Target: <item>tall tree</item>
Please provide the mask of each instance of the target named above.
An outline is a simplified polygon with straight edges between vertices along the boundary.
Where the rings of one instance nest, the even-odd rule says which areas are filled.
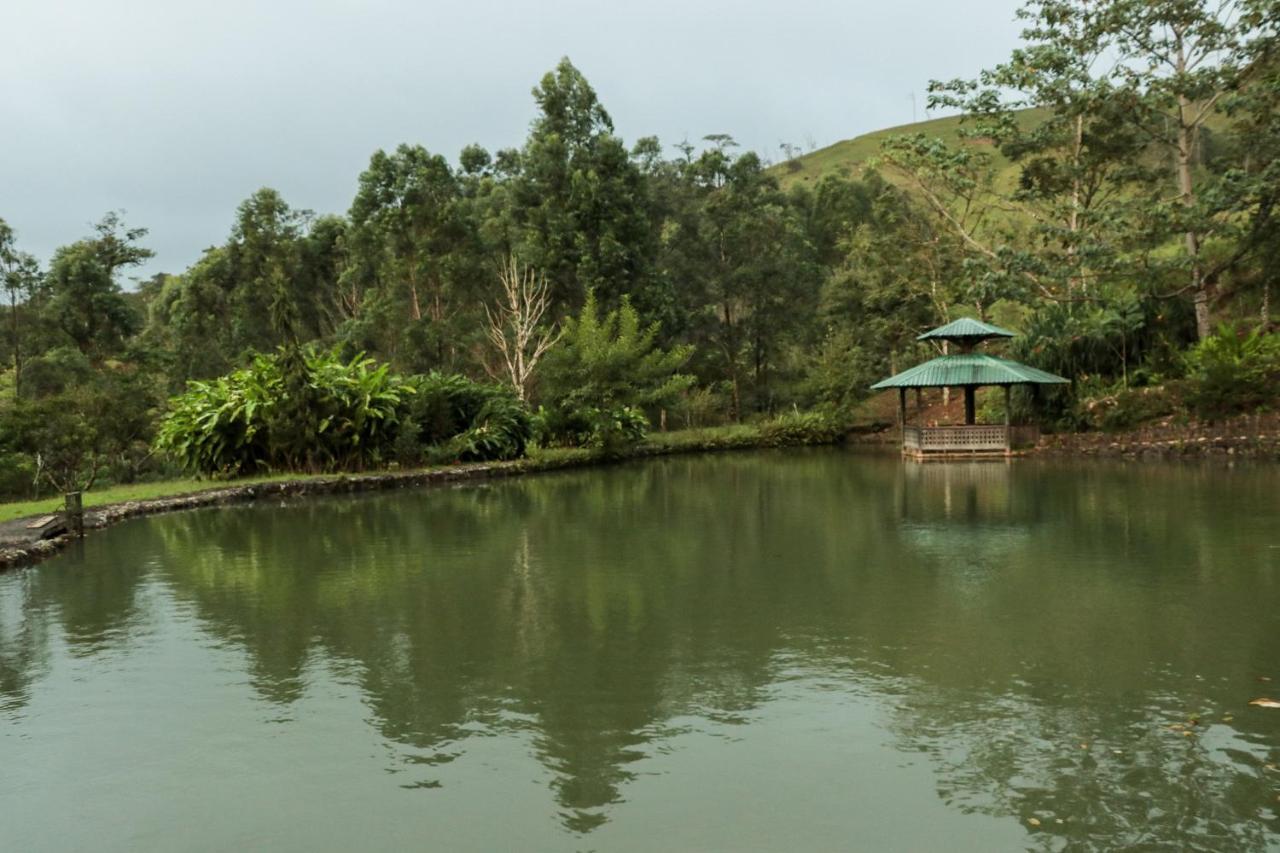
[[[400,145],[394,153],[376,152],[359,180],[359,187],[350,211],[350,233],[347,243],[352,259],[343,278],[358,324],[369,329],[370,321],[379,328],[375,337],[383,352],[406,363],[442,365],[448,361],[450,342],[448,324],[458,309],[460,296],[468,291],[476,272],[468,267],[474,256],[470,223],[464,218],[458,179],[446,160],[419,146]]]
[[[681,304],[690,319],[689,337],[718,356],[712,364],[703,365],[728,381],[731,417],[740,418],[748,406],[759,411],[773,407],[772,376],[783,360],[783,349],[806,328],[805,320],[814,314],[821,279],[812,246],[801,227],[801,217],[754,152],[734,157],[724,139],[712,139],[713,147],[686,163],[682,170],[692,194],[687,212],[664,228],[663,262],[665,273],[679,284]]]
[[[930,106],[959,109],[963,115],[962,136],[972,144],[991,143],[1018,168],[1017,184],[1001,205],[1034,224],[1030,242],[1002,258],[1003,265],[1032,276],[1045,295],[1073,298],[1089,292],[1091,282],[1116,268],[1120,249],[1124,190],[1131,185],[1148,138],[1126,121],[1131,105],[1109,78],[1107,59],[1115,47],[1116,35],[1108,30],[1105,4],[1083,0],[1031,0],[1016,13],[1027,24],[1022,33],[1023,43],[1006,61],[972,79],[930,83]]]
[[[565,57],[532,92],[540,110],[519,158],[520,170],[514,185],[514,215],[523,243],[521,254],[535,267],[547,273],[555,301],[572,309],[580,305],[590,289],[606,306],[614,306],[644,280],[652,250],[646,187],[642,174],[614,130],[612,121],[585,76]]]
[[[1237,223],[1230,200],[1203,185],[1211,179],[1205,172],[1204,131],[1223,97],[1239,83],[1240,67],[1235,63],[1241,44],[1240,4],[1234,0],[1110,0],[1102,25],[1114,36],[1120,59],[1118,72],[1131,99],[1130,121],[1148,135],[1154,144],[1170,155],[1176,195],[1171,204],[1162,185],[1143,199],[1145,209],[1149,210],[1157,239],[1165,227],[1182,232],[1186,284],[1179,291],[1190,293],[1194,303],[1197,333],[1202,340],[1212,332],[1211,312],[1219,276],[1226,266],[1208,261],[1205,256],[1206,241],[1218,235],[1231,235]]]
[[[301,303],[308,297],[300,288],[301,241],[312,218],[311,211],[292,209],[276,190],[264,186],[238,206],[235,223],[226,248],[228,299],[234,344],[237,349],[269,350],[285,338],[304,334],[300,327]]]
[[[1224,100],[1224,108],[1231,121],[1230,128],[1239,150],[1233,160],[1233,166],[1224,176],[1222,185],[1248,223],[1236,248],[1238,255],[1254,257],[1253,278],[1256,283],[1260,323],[1265,328],[1270,324],[1276,280],[1280,279],[1280,173],[1280,0],[1248,0],[1243,4],[1241,27],[1244,34],[1236,61],[1241,70],[1241,85]]]
[[[86,355],[97,361],[119,351],[127,338],[139,328],[141,319],[123,293],[117,277],[122,269],[138,265],[153,256],[153,251],[137,244],[148,232],[143,228],[127,228],[119,214],[114,212],[106,215],[95,227],[96,235],[58,249],[51,262],[43,287],[45,294],[41,312]]]
[[[39,285],[40,275],[37,261],[31,254],[17,250],[15,233],[4,220],[0,218],[0,281],[9,296],[11,349],[14,369],[14,397],[20,397],[23,360],[23,332],[20,310],[32,297]]]

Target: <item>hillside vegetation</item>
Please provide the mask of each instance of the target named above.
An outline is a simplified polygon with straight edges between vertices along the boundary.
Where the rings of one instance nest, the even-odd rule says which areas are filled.
[[[783,187],[816,186],[824,177],[833,176],[852,178],[864,176],[869,164],[881,158],[883,144],[897,136],[923,135],[943,139],[950,144],[977,147],[991,151],[1000,185],[1013,186],[1019,168],[997,150],[989,139],[972,139],[966,133],[967,128],[962,116],[948,116],[879,130],[853,137],[796,157],[774,166],[772,170]],[[1026,129],[1043,120],[1046,112],[1036,109],[1015,110],[1016,121]]]

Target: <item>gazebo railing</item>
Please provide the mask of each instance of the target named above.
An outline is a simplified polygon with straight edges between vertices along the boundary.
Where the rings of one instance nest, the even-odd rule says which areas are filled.
[[[902,431],[902,445],[904,450],[919,453],[950,452],[973,452],[1010,451],[1016,446],[1034,445],[1038,439],[1038,430],[1034,427],[979,424],[975,425],[928,426],[906,425]]]

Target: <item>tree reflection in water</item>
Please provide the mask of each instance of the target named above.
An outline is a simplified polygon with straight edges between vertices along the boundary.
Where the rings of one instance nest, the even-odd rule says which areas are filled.
[[[428,788],[448,783],[449,768],[480,737],[521,738],[545,767],[563,826],[590,833],[622,806],[639,760],[656,756],[693,721],[746,722],[775,696],[797,666],[826,682],[875,697],[898,749],[929,756],[939,797],[954,809],[1040,822],[1036,837],[1048,849],[1092,844],[1257,849],[1280,842],[1277,802],[1280,718],[1244,710],[1258,676],[1274,672],[1280,627],[1280,553],[1269,520],[1277,515],[1276,471],[1020,464],[907,466],[832,450],[680,459],[523,479],[487,487],[195,512],[131,524],[90,540],[85,552],[0,579],[0,712],[18,716],[57,646],[76,656],[117,650],[151,618],[145,587],[158,583],[214,637],[246,651],[253,690],[285,709],[308,693],[316,666],[338,667],[357,683],[371,723],[393,746],[397,785]]]

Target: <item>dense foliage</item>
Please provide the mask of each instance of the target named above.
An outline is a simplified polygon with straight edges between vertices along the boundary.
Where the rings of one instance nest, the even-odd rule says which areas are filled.
[[[334,353],[318,350],[281,348],[275,355],[255,357],[249,366],[213,380],[192,380],[186,392],[174,398],[160,426],[155,444],[191,472],[223,476],[270,471],[319,471],[358,470],[391,462],[466,461],[516,458],[523,455],[532,432],[532,417],[507,389],[475,382],[461,376],[435,373],[406,378],[362,355],[344,361]]]
[[[1223,327],[1213,336],[1201,342],[1189,355],[1193,393],[1190,401],[1195,411],[1204,417],[1213,418],[1252,410],[1274,401],[1280,385],[1280,335],[1273,334],[1265,335],[1255,330],[1243,335],[1228,327]]]
[[[122,277],[150,257],[142,230],[109,213],[88,237],[58,250],[44,270],[0,221],[0,277],[8,301],[0,335],[9,370],[0,377],[0,487],[10,494],[46,485],[163,475],[171,453],[194,470],[229,473],[269,468],[344,469],[388,462],[518,457],[535,431],[546,442],[621,447],[667,425],[719,425],[817,409],[848,419],[874,381],[936,351],[917,342],[920,331],[967,314],[1023,332],[1010,354],[1073,379],[1073,387],[1015,404],[1062,428],[1121,427],[1172,412],[1218,415],[1275,405],[1273,291],[1280,264],[1280,2],[1028,0],[1022,43],[1005,62],[972,77],[932,83],[933,106],[960,111],[959,134],[890,134],[875,160],[809,179],[742,150],[724,133],[666,148],[652,137],[625,144],[588,80],[566,58],[533,91],[538,113],[522,145],[493,152],[470,145],[454,161],[413,143],[372,154],[346,214],[317,216],[264,187],[238,206],[230,233],[184,271],[123,288]],[[180,394],[162,430],[160,457],[148,452],[163,398]],[[510,389],[502,394],[477,380],[487,375]]]
[[[691,357],[690,347],[676,347],[668,351],[657,346],[658,324],[643,326],[638,313],[625,296],[619,309],[601,315],[593,290],[577,317],[566,319],[562,340],[547,360],[544,378],[546,397],[552,402],[542,413],[543,438],[554,443],[588,445],[614,451],[643,440],[650,424],[644,410],[659,410],[674,403],[693,383],[695,378],[678,372]]]
[[[296,353],[282,348],[276,355],[255,357],[248,366],[213,380],[191,382],[187,391],[174,399],[158,430],[157,445],[191,471],[207,474],[228,475],[274,470],[351,470],[385,461],[396,436],[400,411],[413,390],[384,366],[362,357],[344,361],[329,353],[309,349]]]
[[[438,461],[477,461],[510,459],[522,457],[533,434],[533,419],[528,410],[509,389],[473,381],[461,375],[432,372],[409,379],[415,393],[406,401],[397,450],[398,461],[411,464],[428,459]]]

